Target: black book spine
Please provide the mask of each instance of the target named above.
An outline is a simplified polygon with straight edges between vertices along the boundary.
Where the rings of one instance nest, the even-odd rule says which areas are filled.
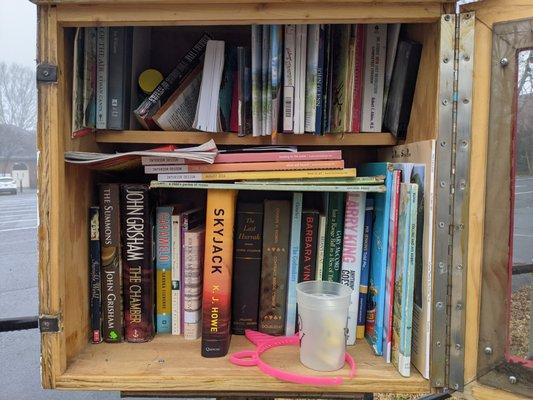
[[[102,341],[101,332],[102,315],[101,304],[101,269],[100,248],[99,225],[99,215],[100,209],[97,205],[89,208],[89,224],[90,230],[89,255],[90,277],[90,311],[91,319],[92,341],[94,343],[98,343]]]
[[[317,252],[319,216],[318,211],[313,210],[309,211],[304,211],[302,215],[301,242],[300,247],[300,265],[298,281],[299,282],[315,280],[316,272],[316,260]]]
[[[239,203],[237,207],[237,215],[234,254],[234,265],[232,299],[232,332],[236,334],[244,334],[245,329],[257,330],[258,326],[259,291],[260,286],[263,225],[263,203]]]
[[[107,124],[109,129],[120,130],[124,129],[123,123],[124,119],[123,110],[125,101],[123,88],[124,82],[124,72],[125,40],[126,32],[124,27],[109,27],[109,48],[108,87],[108,99],[107,110],[108,120]]]

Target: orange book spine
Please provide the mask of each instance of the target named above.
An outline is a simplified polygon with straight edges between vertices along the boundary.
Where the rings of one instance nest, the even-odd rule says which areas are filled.
[[[230,330],[231,324],[231,291],[233,260],[233,236],[237,190],[208,190],[207,196],[205,242],[202,314],[202,333],[201,354],[205,357],[221,357],[227,355],[231,336]]]

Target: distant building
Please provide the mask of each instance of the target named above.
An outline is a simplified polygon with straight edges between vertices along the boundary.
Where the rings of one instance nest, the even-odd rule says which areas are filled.
[[[23,188],[36,188],[37,184],[37,160],[36,137],[35,132],[31,132],[11,125],[0,125],[0,176],[13,176]]]

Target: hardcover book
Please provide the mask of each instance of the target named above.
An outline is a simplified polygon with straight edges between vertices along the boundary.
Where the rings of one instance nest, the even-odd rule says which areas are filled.
[[[307,25],[297,24],[296,29],[295,65],[295,102],[294,125],[293,133],[298,134],[303,134],[305,130],[305,101],[306,93],[305,89],[306,83],[306,69],[307,65],[306,61],[307,55]]]
[[[157,333],[171,333],[172,329],[172,278],[171,274],[172,268],[172,219],[173,207],[157,207],[156,212],[156,313],[156,329]]]
[[[365,24],[358,24],[353,27],[355,35],[353,70],[353,89],[351,95],[352,99],[351,104],[351,132],[357,133],[361,131],[361,109],[362,95],[363,75],[365,36]]]
[[[290,230],[289,253],[289,267],[287,285],[287,300],[285,326],[285,336],[290,336],[295,333],[297,312],[296,309],[296,285],[298,281],[300,265],[301,234],[303,195],[301,192],[293,192]]]
[[[324,113],[324,98],[325,100],[324,90],[326,77],[325,73],[326,69],[325,64],[325,50],[326,46],[325,41],[326,32],[323,24],[319,24],[319,31],[318,59],[317,70],[317,80],[316,85],[317,89],[316,98],[316,102],[314,106],[316,110],[315,125],[315,134],[323,135],[324,131],[323,127]]]
[[[259,295],[261,274],[263,223],[263,204],[239,202],[237,206],[237,214],[234,255],[234,268],[232,294],[232,332],[236,334],[244,334],[245,329],[258,330]]]
[[[358,314],[356,335],[356,339],[363,339],[365,334],[368,286],[370,269],[370,252],[372,235],[373,215],[373,198],[367,196],[366,203],[366,207],[364,224],[363,243],[363,248],[361,266],[361,274],[359,290],[359,297]]]
[[[130,118],[130,110],[131,80],[132,44],[132,36],[133,32],[131,27],[109,27],[109,46],[108,89],[107,120],[107,129],[120,130],[128,129]]]
[[[102,312],[103,316],[102,331],[102,335],[105,342],[121,342],[123,339],[123,318],[122,295],[122,269],[120,233],[120,188],[118,184],[107,183],[99,185],[100,219],[100,237],[101,253],[102,275]]]
[[[97,27],[97,52],[96,75],[96,129],[107,129],[107,95],[108,77],[109,55],[109,27]]]
[[[348,113],[349,95],[348,90],[349,84],[348,80],[349,74],[349,49],[351,25],[346,24],[332,26],[332,56],[333,60],[332,81],[332,87],[331,91],[332,95],[330,99],[331,104],[330,127],[331,132],[348,132]]]
[[[284,26],[285,31],[284,40],[284,73],[283,104],[283,131],[289,133],[294,132],[294,118],[295,96],[295,82],[296,66],[295,61],[296,53],[296,25],[289,25]]]
[[[240,46],[237,47],[238,67],[238,80],[237,84],[238,98],[238,105],[236,111],[238,119],[238,136],[244,136],[250,134],[252,131],[252,115],[251,84],[251,80],[250,73],[251,75],[249,56],[249,48]]]
[[[194,340],[201,337],[202,298],[203,258],[204,254],[205,226],[198,226],[184,232],[183,237],[183,247],[184,261],[183,265],[184,275],[184,300],[183,305],[184,311],[183,319],[184,323],[183,330],[185,340]]]
[[[268,134],[274,133],[278,133],[278,123],[280,103],[281,93],[281,84],[283,52],[282,25],[272,25],[270,31],[270,41],[271,49],[270,51],[271,55],[270,59],[271,65],[270,69],[271,105],[271,114],[270,123],[271,127]]]
[[[262,136],[262,115],[263,111],[262,98],[262,38],[263,30],[261,25],[252,25],[251,32],[251,72],[252,94],[252,136]]]
[[[130,342],[143,342],[151,340],[154,334],[153,268],[152,247],[152,226],[149,196],[149,189],[147,185],[125,184],[121,186],[121,227],[123,244],[122,251],[124,296],[124,313],[125,339]]]
[[[262,40],[261,47],[262,45],[261,60],[261,100],[262,107],[261,114],[261,124],[262,128],[261,135],[265,136],[271,133],[271,129],[272,95],[271,90],[271,64],[270,60],[271,54],[270,39],[270,25],[262,25]]]
[[[324,256],[325,244],[327,219],[325,214],[319,214],[318,231],[317,253],[316,260],[316,271],[315,280],[322,280],[323,276],[324,266]]]
[[[221,357],[227,354],[231,337],[231,291],[233,260],[233,234],[235,218],[235,211],[237,192],[233,190],[208,190],[207,195],[205,248],[204,257],[204,269],[202,311],[202,332],[201,353],[203,357]]]
[[[89,225],[90,229],[89,234],[89,241],[90,292],[90,311],[91,319],[92,343],[98,343],[102,341],[101,332],[101,322],[102,324],[101,311],[102,301],[101,294],[101,269],[100,252],[99,216],[100,210],[99,206],[89,207]]]
[[[315,124],[316,124],[317,102],[318,63],[319,55],[320,33],[320,24],[308,24],[307,47],[306,83],[305,89],[306,93],[305,98],[305,132],[315,133],[316,129]]]
[[[227,46],[225,50],[223,71],[219,94],[220,114],[221,129],[226,132],[230,131],[230,119],[232,103],[233,87],[236,82],[234,82],[234,77],[237,70],[237,51],[235,47],[231,46]]]
[[[335,192],[325,193],[327,206],[326,209],[327,210],[324,255],[324,263],[322,281],[340,282],[341,274],[341,265],[343,241],[344,221],[345,197],[345,193]]]
[[[96,79],[97,57],[97,28],[92,28],[88,27],[84,29],[85,38],[84,45],[84,65],[83,104],[83,123],[85,127],[92,129],[96,129]]]
[[[300,243],[300,264],[298,282],[310,281],[316,279],[317,250],[319,226],[319,214],[317,210],[304,210],[302,213],[301,234]]]
[[[383,102],[386,106],[389,93],[390,86],[392,78],[393,70],[397,53],[397,50],[401,27],[400,23],[387,24],[387,36],[386,59],[385,74]]]
[[[290,201],[280,200],[265,200],[264,207],[263,241],[262,256],[261,283],[259,317],[259,331],[272,335],[283,335],[285,331],[288,268],[289,258],[289,240],[291,205]]]

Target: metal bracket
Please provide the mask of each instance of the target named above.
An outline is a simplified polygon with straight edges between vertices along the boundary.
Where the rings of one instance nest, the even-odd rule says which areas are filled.
[[[39,316],[39,328],[41,333],[55,333],[60,332],[61,329],[60,324],[60,317],[56,315],[43,315]]]
[[[56,83],[58,78],[57,70],[58,70],[57,66],[52,64],[46,63],[42,63],[37,65],[36,72],[36,79],[38,83]]]

